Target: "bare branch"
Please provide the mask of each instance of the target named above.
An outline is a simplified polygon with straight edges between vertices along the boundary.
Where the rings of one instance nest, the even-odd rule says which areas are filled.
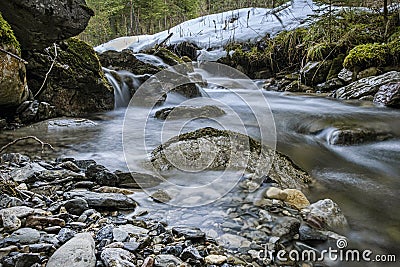
[[[50,149],[54,151],[55,150],[52,145],[49,144],[42,141],[38,138],[35,136],[25,136],[27,137],[22,137],[15,140],[0,148],[0,154],[8,148],[12,146],[21,141],[26,140],[32,139],[33,140],[39,143],[42,147],[42,153],[43,153],[46,146],[50,148]]]
[[[54,51],[55,55],[53,59],[52,63],[48,71],[45,76],[45,78],[40,88],[34,96],[34,98],[38,97],[42,92],[47,81],[48,77],[54,66],[55,65],[58,54],[57,51],[57,46],[54,42]]]
[[[0,48],[0,51],[20,61],[24,63],[24,64],[28,64],[28,62],[20,57],[2,48]]]

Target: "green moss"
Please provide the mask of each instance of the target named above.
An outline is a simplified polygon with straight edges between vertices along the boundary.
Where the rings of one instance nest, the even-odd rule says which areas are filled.
[[[359,70],[374,66],[377,67],[384,66],[388,63],[389,51],[387,44],[381,44],[375,43],[373,44],[367,44],[359,45],[352,49],[349,54],[345,59],[343,65],[346,68],[352,70]]]
[[[394,31],[390,36],[388,39],[388,42],[396,41],[400,41],[400,27],[397,27]]]
[[[18,54],[20,54],[20,45],[15,36],[14,37],[14,33],[11,27],[3,18],[0,12],[0,44],[5,45],[7,45],[13,47]]]
[[[98,57],[92,46],[83,41],[76,38],[70,38],[60,43],[61,50],[59,50],[58,60],[61,64],[65,64],[70,67],[66,69],[62,67],[63,71],[70,72],[74,76],[78,76],[82,73],[84,73],[88,70],[92,72],[94,76],[100,78],[104,84],[108,85],[107,80],[102,70],[100,62]],[[112,90],[111,87],[108,89]]]
[[[70,57],[70,60],[76,65],[84,64],[86,66],[93,70],[100,70],[100,66],[98,57],[94,50],[90,45],[83,41],[76,38],[71,38],[64,41],[67,45],[67,52],[71,53],[72,57]]]
[[[169,50],[165,48],[160,48],[155,51],[151,51],[152,53],[153,54],[159,57],[167,64],[171,66],[184,63],[184,61],[177,55]]]

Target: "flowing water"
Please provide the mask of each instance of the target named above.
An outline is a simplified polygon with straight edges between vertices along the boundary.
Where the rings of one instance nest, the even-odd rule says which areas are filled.
[[[205,88],[207,101],[216,100],[227,105],[242,118],[251,135],[257,138],[257,132],[254,126],[254,117],[249,111],[248,106],[268,110],[264,102],[257,98],[249,98],[247,105],[238,100],[238,93],[251,96],[261,92],[268,101],[275,120],[277,139],[277,149],[291,157],[297,164],[309,172],[318,182],[307,193],[312,201],[326,198],[330,198],[337,202],[348,218],[351,228],[348,238],[363,248],[375,249],[382,252],[397,252],[400,242],[400,212],[399,208],[400,194],[400,114],[398,110],[378,107],[362,102],[343,102],[316,96],[298,95],[264,91],[260,89],[250,90],[243,88],[228,90],[216,88]],[[57,148],[56,155],[81,159],[93,159],[113,170],[127,170],[122,145],[122,130],[125,112],[125,108],[119,108],[114,111],[91,116],[96,125],[79,120],[74,127],[68,124],[68,120],[60,120],[56,124],[71,127],[62,127],[42,123],[14,131],[1,133],[1,144],[5,143],[19,136],[34,135],[50,143]],[[152,202],[145,193],[138,193],[137,198],[142,207],[151,211],[149,216],[159,217],[171,224],[197,225],[207,231],[217,231],[228,215],[227,211],[238,203],[232,200],[240,195],[241,202],[256,197],[257,194],[245,196],[236,189],[232,193],[212,204],[194,208],[181,208]],[[389,133],[391,137],[386,140],[347,146],[332,145],[329,142],[336,129],[344,126],[354,128],[361,127]],[[159,136],[164,123],[150,116],[146,134],[147,145],[150,150],[161,143]],[[212,120],[203,119],[192,121],[182,129],[187,131],[211,125],[217,127]],[[177,105],[186,99],[178,95],[171,94],[163,105],[155,109]],[[20,145],[19,150],[30,154],[26,145]],[[145,170],[139,163],[137,167],[141,172]],[[147,155],[142,155],[138,162],[143,161]],[[194,181],[186,179],[186,183],[190,184]],[[209,174],[201,173],[202,179]],[[138,111],[137,116],[146,116]],[[224,76],[225,81],[230,80]]]

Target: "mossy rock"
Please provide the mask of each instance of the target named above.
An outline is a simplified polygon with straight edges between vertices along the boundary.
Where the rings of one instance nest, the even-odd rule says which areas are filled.
[[[347,69],[356,71],[368,68],[373,66],[378,67],[385,66],[388,61],[390,52],[387,44],[381,44],[375,43],[373,44],[367,44],[359,45],[352,49],[349,54],[345,59],[342,65]]]
[[[26,79],[26,71],[24,63],[20,60],[10,56],[3,52],[0,52],[0,113],[4,114],[13,110],[22,103],[29,97],[29,92]],[[21,54],[20,46],[10,26],[3,18],[0,13],[0,47],[6,51],[20,56]]]
[[[5,21],[0,12],[0,43],[3,47],[7,46],[11,51],[9,51],[19,55],[20,55],[20,51],[21,51],[19,42],[18,42],[10,25]]]
[[[106,79],[97,55],[92,47],[86,43],[76,38],[71,38],[61,42],[56,46],[57,52],[56,60],[53,68],[48,78],[42,93],[38,96],[38,100],[50,103],[56,107],[57,115],[74,116],[81,116],[96,112],[111,110],[114,106],[114,98],[113,89]],[[37,51],[27,53],[28,67],[28,82],[31,89],[35,94],[38,91],[55,56],[54,47],[49,47],[46,52],[41,53]]]

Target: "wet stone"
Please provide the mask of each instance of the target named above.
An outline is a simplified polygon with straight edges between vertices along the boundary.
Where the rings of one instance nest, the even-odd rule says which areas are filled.
[[[106,267],[135,267],[135,266],[132,262],[135,257],[132,253],[123,249],[119,248],[105,248],[101,253],[101,258],[103,262]]]
[[[190,246],[186,248],[181,252],[180,258],[184,261],[188,260],[189,259],[202,260],[203,258],[199,253],[199,252],[195,247],[191,246]]]
[[[62,244],[66,242],[75,236],[76,232],[68,228],[62,228],[59,232],[57,236],[57,238]]]
[[[81,215],[85,210],[89,209],[89,206],[86,200],[82,198],[74,198],[76,199],[67,200],[64,205],[67,211],[72,214],[77,215]]]
[[[56,267],[71,266],[90,267],[94,267],[96,263],[95,250],[95,244],[92,236],[88,233],[77,234],[77,235],[62,246],[51,256],[47,264],[47,267]]]
[[[24,244],[32,244],[38,242],[40,238],[40,234],[39,231],[36,230],[31,228],[22,228],[12,233],[11,238],[17,239],[19,243]]]
[[[138,204],[131,198],[127,196],[122,194],[112,193],[99,193],[87,191],[71,191],[64,193],[64,197],[68,199],[77,198],[82,198],[86,200],[89,206],[94,208],[113,209],[118,209],[125,210],[134,209]]]
[[[89,166],[88,166],[86,171],[85,173],[86,177],[92,180],[96,181],[97,184],[105,186],[117,186],[119,183],[119,177],[117,176],[102,165],[93,164]]]
[[[41,258],[40,254],[34,253],[19,253],[15,255],[4,259],[3,258],[2,264],[3,262],[3,267],[20,267],[31,266],[35,264],[36,263],[40,263]]]
[[[155,257],[155,264],[153,264],[157,267],[164,267],[175,266],[179,266],[182,262],[180,259],[172,255],[166,254],[161,254]]]
[[[112,239],[113,237],[113,228],[115,228],[111,225],[106,225],[97,232],[96,236],[96,240],[99,241],[103,240],[104,239]]]
[[[176,236],[180,237],[182,236],[186,238],[187,239],[204,239],[205,237],[205,233],[200,230],[199,228],[191,227],[186,227],[183,226],[179,227],[174,227],[173,226],[172,231]]]

